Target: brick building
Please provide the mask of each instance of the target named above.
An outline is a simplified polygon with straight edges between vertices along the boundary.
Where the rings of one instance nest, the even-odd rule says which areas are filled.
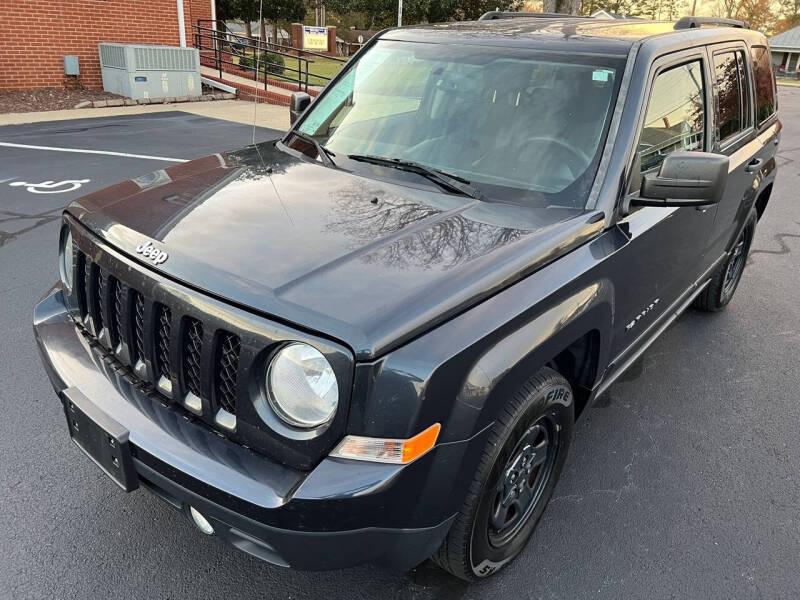
[[[192,46],[192,25],[199,19],[211,19],[214,11],[214,0],[0,0],[0,90],[19,90],[75,85],[75,79],[64,76],[63,55],[78,55],[80,63],[80,84],[87,88],[100,89],[102,85],[97,43],[104,42],[154,44],[180,46],[181,36],[178,13],[183,12],[183,30],[187,45]]]

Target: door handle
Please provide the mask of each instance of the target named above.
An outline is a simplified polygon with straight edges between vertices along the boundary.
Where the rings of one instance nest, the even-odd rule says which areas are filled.
[[[753,173],[759,171],[763,163],[763,159],[757,158],[750,161],[745,167],[745,171],[749,173]]]

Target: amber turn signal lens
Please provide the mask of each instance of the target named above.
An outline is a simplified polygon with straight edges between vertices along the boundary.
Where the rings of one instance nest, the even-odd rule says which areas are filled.
[[[346,436],[333,451],[330,456],[358,460],[399,464],[408,464],[428,452],[436,443],[441,427],[439,423],[435,423],[410,439],[396,439],[374,438],[350,435]]]

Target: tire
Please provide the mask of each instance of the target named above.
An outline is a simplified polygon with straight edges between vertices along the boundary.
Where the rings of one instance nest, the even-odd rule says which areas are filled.
[[[696,299],[694,304],[696,308],[709,312],[716,312],[722,310],[731,301],[741,279],[745,266],[754,235],[757,221],[757,216],[755,210],[749,215],[744,227],[739,234],[727,259],[720,264],[712,275],[710,282],[703,291]]]
[[[525,547],[547,505],[563,467],[572,437],[574,418],[573,394],[568,382],[554,370],[545,367],[527,381],[502,409],[489,434],[489,438],[463,505],[442,545],[432,558],[434,563],[461,579],[475,581],[489,576],[512,561]]]

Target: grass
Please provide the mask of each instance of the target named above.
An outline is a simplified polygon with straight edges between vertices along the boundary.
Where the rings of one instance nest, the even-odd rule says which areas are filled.
[[[341,69],[346,63],[324,58],[313,56],[312,58],[314,62],[309,62],[309,84],[316,86],[325,86],[330,81],[317,76],[333,78]],[[287,65],[297,69],[296,62],[287,57]],[[289,71],[288,75],[295,75]],[[301,62],[301,68],[305,67]],[[296,64],[291,64],[293,62]]]
[[[341,69],[347,63],[316,56],[308,56],[310,61],[308,66],[309,72],[309,85],[316,86],[325,86]],[[301,60],[299,65],[297,59],[289,56],[284,56],[285,66],[291,69],[299,69],[304,70],[305,66]],[[289,79],[295,79],[299,76],[296,71],[289,70],[285,70],[284,73]],[[231,57],[233,63],[239,64],[239,57]],[[247,54],[252,57],[255,53],[248,50]]]

